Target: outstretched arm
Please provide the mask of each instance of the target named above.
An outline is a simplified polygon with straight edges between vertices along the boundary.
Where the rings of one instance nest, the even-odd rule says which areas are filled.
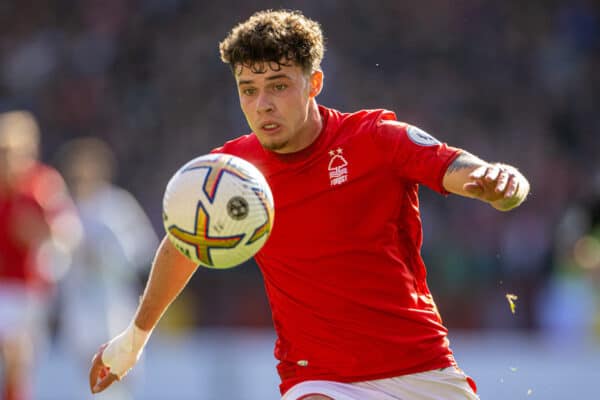
[[[166,310],[184,288],[196,269],[195,265],[178,251],[166,236],[158,248],[147,284],[133,321],[126,330],[101,347],[92,360],[92,365],[89,376],[90,380],[90,388],[93,393],[101,392],[114,382],[125,376],[138,360],[147,341],[152,331]]]
[[[519,206],[526,198],[529,192],[530,185],[526,178],[513,166],[498,163],[490,164],[464,150],[449,166],[444,176],[443,185],[446,190],[452,193],[471,198],[475,198],[488,203],[499,211],[507,211]]]
[[[169,239],[165,236],[160,245],[155,258],[148,281],[135,317],[135,325],[142,329],[147,331],[152,330],[168,307],[175,299],[187,284],[197,267],[197,266],[176,249]]]

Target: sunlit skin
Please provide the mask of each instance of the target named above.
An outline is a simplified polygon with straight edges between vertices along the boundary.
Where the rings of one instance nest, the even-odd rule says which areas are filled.
[[[249,125],[264,148],[280,154],[297,152],[309,146],[318,136],[322,127],[322,123],[315,98],[320,93],[323,83],[323,75],[321,71],[315,71],[310,74],[304,72],[300,66],[292,65],[283,65],[280,69],[274,70],[269,68],[263,73],[254,72],[246,66],[239,68],[235,76],[237,85],[241,108]]]

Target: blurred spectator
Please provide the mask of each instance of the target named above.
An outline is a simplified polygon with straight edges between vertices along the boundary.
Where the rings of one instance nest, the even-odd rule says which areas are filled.
[[[60,175],[52,168],[38,161],[40,133],[35,117],[27,111],[12,111],[0,114],[0,351],[3,373],[1,398],[5,400],[24,400],[30,398],[31,376],[34,358],[47,333],[48,314],[53,292],[53,282],[57,275],[56,263],[65,262],[79,235],[79,226],[75,211]],[[58,257],[61,251],[64,257]]]
[[[104,338],[121,331],[127,324],[137,305],[138,298],[141,293],[140,278],[144,277],[158,243],[158,239],[147,216],[135,198],[128,192],[112,183],[116,172],[116,162],[113,152],[103,140],[86,137],[67,142],[58,152],[58,165],[64,175],[79,212],[83,227],[83,236],[73,255],[71,268],[60,284],[60,338],[69,344],[64,347],[71,350],[81,372],[85,374],[90,354]],[[118,392],[127,390],[127,385],[121,385],[108,393],[106,398],[123,399],[130,398],[130,394]],[[76,398],[84,398],[86,394],[82,393]],[[98,325],[97,321],[103,321],[102,325]]]

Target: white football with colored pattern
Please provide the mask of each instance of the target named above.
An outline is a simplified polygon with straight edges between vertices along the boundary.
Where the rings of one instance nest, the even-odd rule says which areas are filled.
[[[197,264],[208,268],[223,269],[235,267],[250,259],[260,250],[267,240],[274,224],[274,203],[270,188],[263,174],[252,164],[236,156],[225,154],[208,154],[196,158],[188,162],[179,169],[168,182],[163,199],[163,224],[169,239],[180,252]]]

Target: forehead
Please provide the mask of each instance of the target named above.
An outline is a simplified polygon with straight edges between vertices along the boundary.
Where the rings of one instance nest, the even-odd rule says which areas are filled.
[[[254,66],[249,66],[243,65],[237,68],[235,72],[235,78],[238,84],[251,83],[258,83],[275,79],[280,78],[298,79],[303,77],[303,71],[301,67],[297,65],[278,65],[274,63],[265,63],[263,68],[254,68]]]

